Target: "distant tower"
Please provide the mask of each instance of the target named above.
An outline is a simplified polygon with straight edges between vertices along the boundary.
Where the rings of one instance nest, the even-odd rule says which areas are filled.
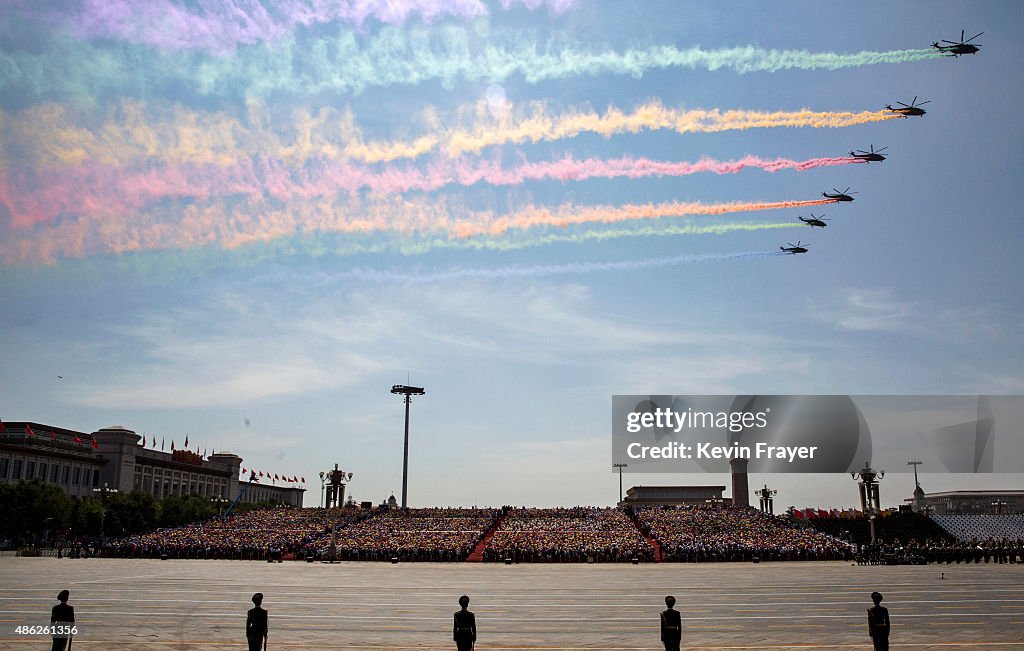
[[[732,480],[732,504],[735,506],[746,507],[750,507],[749,496],[749,489],[747,469],[749,460],[737,458],[730,461],[731,474]]]

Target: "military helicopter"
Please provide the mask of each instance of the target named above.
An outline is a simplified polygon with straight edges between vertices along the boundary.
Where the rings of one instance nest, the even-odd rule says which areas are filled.
[[[915,116],[922,116],[927,112],[919,107],[930,102],[930,99],[919,104],[917,102],[917,96],[915,96],[910,106],[902,102],[897,102],[900,106],[895,108],[890,105],[886,105],[886,109],[892,112],[900,115],[904,117]]]
[[[810,245],[799,241],[795,245],[789,242],[787,247],[779,247],[783,255],[792,255],[805,253],[809,250],[806,247]]]
[[[831,199],[833,199],[838,202],[851,202],[855,200],[851,195],[857,192],[849,192],[850,188],[848,187],[847,189],[841,192],[836,189],[834,189],[835,194],[830,194],[823,191],[822,196]]]
[[[802,222],[807,224],[811,227],[820,227],[825,228],[828,224],[824,223],[832,220],[823,219],[824,215],[821,217],[815,217],[812,212],[810,220],[802,217],[803,216],[798,216],[798,219]]]
[[[961,40],[957,42],[942,39],[942,43],[947,43],[951,45],[940,45],[939,42],[934,42],[931,46],[944,54],[955,57],[967,54],[973,54],[977,52],[981,46],[980,44],[971,44],[970,42],[985,32],[982,32],[964,41],[965,30],[961,31]]]
[[[887,158],[879,152],[884,151],[888,147],[883,147],[876,151],[873,149],[873,145],[870,146],[870,151],[858,150],[856,152],[852,151],[848,154],[852,157],[867,162],[875,161],[880,162],[885,160]]]

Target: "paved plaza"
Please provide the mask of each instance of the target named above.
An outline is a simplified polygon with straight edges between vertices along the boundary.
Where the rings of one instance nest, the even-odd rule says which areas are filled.
[[[16,625],[44,625],[59,589],[68,588],[82,629],[72,649],[244,649],[244,617],[252,592],[263,591],[271,625],[268,649],[451,649],[451,617],[461,593],[470,595],[479,626],[478,649],[659,649],[658,618],[666,593],[676,595],[684,620],[683,649],[870,649],[865,623],[870,591],[881,590],[893,619],[893,649],[1024,649],[1024,565],[859,567],[837,562],[820,563],[615,565],[363,563],[314,564],[225,561],[22,558],[0,557],[0,649],[49,649],[48,639],[15,635]]]

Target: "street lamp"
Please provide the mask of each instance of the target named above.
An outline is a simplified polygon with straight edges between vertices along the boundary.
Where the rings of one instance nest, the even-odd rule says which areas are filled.
[[[1008,504],[1008,502],[1001,500],[996,500],[990,504],[995,507],[995,514],[1000,515],[1004,513],[1004,509]]]
[[[224,517],[222,510],[225,505],[230,503],[231,501],[219,495],[215,495],[217,496],[210,497],[209,500],[216,510],[218,514],[217,517],[223,519]]]
[[[324,507],[325,489],[325,481],[326,473],[322,471],[318,473],[321,480],[321,498],[320,507],[322,508]]]
[[[105,546],[105,515],[106,509],[105,505],[107,496],[110,493],[118,493],[118,490],[109,488],[108,483],[104,482],[103,488],[96,488],[92,489],[92,492],[99,495],[101,500],[101,532],[100,530],[101,547]]]
[[[403,385],[393,385],[391,389],[391,394],[404,395],[405,411],[405,427],[404,442],[403,465],[402,500],[402,508],[404,511],[407,507],[407,479],[408,459],[409,437],[409,419],[411,399],[411,395],[425,395],[425,390],[421,387],[415,387]]]

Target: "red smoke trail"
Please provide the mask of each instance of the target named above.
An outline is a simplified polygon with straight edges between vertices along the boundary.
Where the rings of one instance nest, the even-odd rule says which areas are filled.
[[[645,158],[577,159],[568,156],[555,161],[525,162],[507,166],[498,161],[438,158],[422,169],[410,164],[374,166],[326,160],[312,161],[297,169],[279,160],[243,160],[233,165],[195,164],[166,165],[138,168],[86,163],[67,168],[51,169],[36,174],[14,171],[0,174],[0,204],[7,208],[15,228],[28,228],[34,224],[50,222],[62,214],[91,216],[138,211],[160,200],[185,198],[200,200],[232,195],[269,196],[283,201],[334,196],[343,192],[353,196],[361,191],[387,195],[416,191],[434,191],[450,185],[470,186],[480,183],[499,186],[517,185],[531,181],[554,180],[564,182],[600,178],[677,177],[700,173],[733,174],[749,168],[772,172],[787,170],[803,171],[819,167],[858,164],[865,162],[854,158],[818,158],[800,161],[781,158],[767,159],[749,155],[737,160],[725,161],[703,158],[696,162],[659,161]]]

